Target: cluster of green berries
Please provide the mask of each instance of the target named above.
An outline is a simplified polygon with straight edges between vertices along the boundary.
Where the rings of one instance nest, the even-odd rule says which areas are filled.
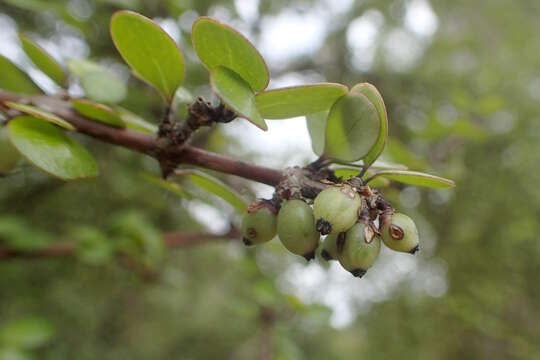
[[[260,244],[271,240],[277,235],[286,249],[309,260],[313,259],[320,244],[321,235],[326,235],[320,247],[321,257],[328,261],[337,260],[348,271],[358,277],[363,276],[376,260],[381,248],[381,241],[392,250],[414,254],[419,248],[419,238],[416,226],[411,218],[401,213],[395,213],[391,210],[383,212],[378,216],[379,224],[378,229],[369,216],[368,202],[349,184],[339,184],[325,189],[316,196],[311,207],[306,201],[299,199],[284,200],[278,212],[268,200],[259,200],[250,206],[242,221],[242,229],[243,240],[246,245]]]

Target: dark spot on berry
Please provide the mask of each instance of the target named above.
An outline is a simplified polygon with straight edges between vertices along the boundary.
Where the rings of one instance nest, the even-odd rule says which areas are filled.
[[[253,242],[249,239],[245,237],[242,238],[243,243],[247,246],[249,246],[253,245]]]
[[[304,258],[308,261],[309,261],[315,258],[315,250],[311,251],[303,255]]]
[[[333,260],[333,259],[329,252],[325,249],[324,248],[321,252],[321,256],[324,260],[328,261]]]
[[[364,276],[365,275],[367,271],[362,269],[355,269],[351,271],[350,271],[353,276],[360,278]]]
[[[337,249],[339,253],[342,253],[345,245],[346,237],[346,233],[344,232],[342,232],[338,234],[336,242]]]
[[[326,235],[330,233],[332,229],[332,228],[331,224],[327,221],[321,218],[317,220],[316,225],[316,230],[323,235]]]
[[[415,253],[419,251],[419,245],[417,245],[410,251],[409,252],[409,253],[414,255]]]

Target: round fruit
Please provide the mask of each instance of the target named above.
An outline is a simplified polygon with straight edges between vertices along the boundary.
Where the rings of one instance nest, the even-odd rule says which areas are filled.
[[[13,170],[18,164],[22,156],[19,153],[11,143],[8,138],[7,131],[5,127],[1,127],[0,130],[0,174],[4,174],[9,172]]]
[[[258,202],[256,206],[251,206],[247,213],[243,216],[241,227],[242,235],[244,244],[251,245],[260,244],[269,241],[275,237],[276,233],[276,216],[270,207]]]
[[[341,186],[334,186],[326,189],[319,193],[315,199],[313,208],[316,221],[317,230],[323,235],[331,233],[335,234],[346,231],[355,224],[358,218],[358,212],[362,205],[362,200],[356,191],[350,186],[346,184]]]
[[[357,223],[347,231],[343,248],[338,257],[340,264],[347,270],[357,277],[362,277],[372,265],[376,259],[380,251],[381,245],[380,239],[371,232],[369,236],[370,230],[362,223]]]
[[[395,213],[383,219],[382,223],[381,234],[384,244],[391,249],[402,252],[405,252],[413,254],[419,250],[419,237],[417,228],[413,220],[406,215],[399,213]]]
[[[321,252],[321,257],[327,261],[333,260],[337,260],[339,251],[338,250],[338,241],[341,242],[344,240],[345,233],[340,233],[338,234],[331,234],[327,235],[323,242]]]
[[[290,200],[283,203],[279,212],[277,222],[277,233],[283,245],[292,253],[303,256],[308,260],[312,259],[315,254],[315,250],[318,245],[320,236],[315,227],[315,223],[312,209],[308,204],[300,200]]]

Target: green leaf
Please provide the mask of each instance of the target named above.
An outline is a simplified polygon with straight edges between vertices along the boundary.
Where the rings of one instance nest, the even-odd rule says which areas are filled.
[[[361,170],[359,168],[347,167],[341,167],[333,170],[335,175],[342,178],[346,180],[359,175]],[[380,177],[382,178],[377,178],[370,182],[370,185],[377,188],[385,187],[389,185],[390,181],[388,179]],[[368,171],[364,177],[364,178],[369,177],[370,173]]]
[[[366,96],[356,93],[352,93],[342,97],[333,105],[328,115],[325,142],[325,153],[328,157],[350,162],[358,160],[367,155],[376,143],[378,137],[380,125],[378,114],[376,108]]]
[[[60,178],[66,180],[97,176],[98,172],[97,166],[93,158],[87,150],[68,136],[62,131],[56,127],[42,120],[29,116],[21,116],[10,120],[8,127],[9,135],[12,143],[25,158],[35,166],[52,175]]]
[[[222,101],[241,116],[245,118],[263,130],[268,130],[267,126],[257,109],[254,99],[255,95],[247,83],[237,74],[233,71],[223,67],[219,66],[212,70],[210,79],[213,90]]]
[[[0,88],[9,91],[31,95],[41,94],[43,93],[39,87],[35,84],[27,74],[15,65],[7,58],[1,55],[0,56]]]
[[[36,43],[24,35],[19,33],[19,37],[24,51],[34,64],[57,84],[61,87],[65,87],[67,83],[67,76],[63,68],[55,59]]]
[[[375,179],[379,177],[383,177],[387,179],[400,182],[405,184],[419,186],[423,186],[433,188],[450,188],[455,187],[454,181],[444,178],[420,172],[404,170],[383,170],[373,175],[370,179]]]
[[[7,101],[3,103],[11,108],[35,117],[49,122],[59,126],[67,130],[72,131],[76,129],[70,123],[54,114],[31,105],[23,104]]]
[[[364,158],[364,163],[369,167],[381,155],[384,149],[388,135],[388,128],[389,126],[386,108],[382,97],[376,87],[368,83],[361,83],[356,85],[351,89],[351,93],[359,93],[365,95],[372,103],[375,107],[377,111],[380,124],[379,127],[379,132],[376,143],[366,156]]]
[[[142,213],[135,211],[127,211],[114,216],[111,222],[111,229],[114,237],[118,237],[120,241],[118,247],[122,251],[126,253],[146,266],[153,268],[157,267],[163,259],[166,249],[164,241],[160,232]]]
[[[4,325],[0,331],[0,342],[7,345],[17,348],[32,349],[42,346],[49,342],[54,336],[55,330],[51,323],[39,317],[31,317],[29,316],[12,321]]]
[[[17,149],[13,146],[9,140],[6,126],[5,128],[3,125],[0,129],[0,174],[6,174],[16,169],[19,164],[21,160],[21,156]]]
[[[28,353],[18,349],[10,348],[0,348],[0,360],[31,360],[35,358],[29,354]]]
[[[113,258],[114,252],[113,246],[106,235],[97,228],[81,225],[73,229],[71,233],[72,237],[76,240],[76,256],[82,261],[90,265],[102,265],[108,263]]]
[[[137,115],[124,108],[120,107],[115,107],[114,110],[120,117],[122,121],[126,126],[128,128],[132,130],[149,134],[155,134],[158,130],[158,126],[145,120]]]
[[[119,102],[125,98],[127,91],[125,84],[114,72],[98,64],[88,60],[82,59],[76,59],[68,62],[68,70],[80,79],[80,84],[88,98],[98,102],[102,102],[111,104]]]
[[[230,204],[240,213],[244,213],[247,209],[247,205],[243,198],[234,190],[220,180],[207,174],[197,171],[191,171],[186,174],[187,176],[192,183],[205,190],[221,198]]]
[[[193,197],[185,189],[178,184],[152,175],[147,173],[141,173],[140,176],[147,181],[162,188],[171,192],[179,196],[185,198],[190,199]]]
[[[345,85],[333,83],[321,83],[309,85],[289,87],[265,91],[257,94],[255,99],[258,110],[265,119],[282,119],[322,112],[327,112],[337,99],[347,94],[348,90]]]
[[[306,122],[308,131],[311,139],[311,143],[313,152],[319,156],[323,154],[325,145],[325,136],[328,113],[328,111],[321,112],[312,114],[306,116]]]
[[[72,100],[72,104],[76,111],[88,118],[92,119],[105,124],[115,127],[122,128],[126,127],[126,124],[122,120],[119,114],[109,107],[103,104],[97,103],[92,101],[80,99]]]
[[[0,219],[0,243],[6,244],[8,248],[23,251],[33,251],[41,249],[51,244],[52,240],[48,234],[37,229],[29,223],[19,217],[3,215]]]
[[[182,54],[174,40],[158,25],[151,20],[137,13],[129,11],[120,11],[115,13],[111,19],[110,30],[113,41],[117,49],[125,61],[139,76],[162,92],[169,103],[176,90],[184,80],[184,62]]]
[[[208,17],[201,17],[194,22],[192,30],[192,42],[195,50],[202,63],[211,71],[220,66],[227,67],[235,72],[248,83],[252,90],[256,92],[264,90],[267,86],[269,82],[269,73],[266,65],[261,55],[253,45],[241,34],[231,27]]]

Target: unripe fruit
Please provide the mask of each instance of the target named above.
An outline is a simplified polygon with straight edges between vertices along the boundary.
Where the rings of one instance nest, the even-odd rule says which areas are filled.
[[[361,223],[357,223],[347,231],[343,248],[338,257],[340,264],[347,270],[357,277],[362,277],[373,264],[379,254],[381,246],[381,241],[368,226]]]
[[[413,220],[406,215],[399,213],[396,213],[382,217],[381,222],[382,220],[381,234],[384,244],[391,249],[402,252],[405,252],[413,254],[419,250],[419,237],[417,228]]]
[[[263,202],[259,202],[251,205],[242,220],[241,228],[244,244],[251,245],[260,244],[269,241],[275,237],[276,233],[276,216],[272,206]]]
[[[308,204],[300,200],[290,200],[283,203],[278,214],[277,225],[277,233],[283,245],[292,253],[303,256],[308,260],[313,258],[318,245],[320,236],[315,227],[315,223],[312,209]]]
[[[358,213],[362,205],[362,200],[356,191],[350,185],[346,185],[329,187],[318,194],[314,201],[313,209],[316,221],[317,230],[323,235],[331,233],[335,234],[346,231],[355,224],[358,218]]]
[[[338,234],[331,234],[327,235],[323,242],[321,252],[321,257],[327,261],[334,260],[338,260],[338,241],[343,241],[344,239],[345,233],[340,233]]]
[[[0,130],[0,174],[9,172],[13,170],[18,164],[22,156],[19,153],[11,143],[8,138],[6,128],[2,127]]]

